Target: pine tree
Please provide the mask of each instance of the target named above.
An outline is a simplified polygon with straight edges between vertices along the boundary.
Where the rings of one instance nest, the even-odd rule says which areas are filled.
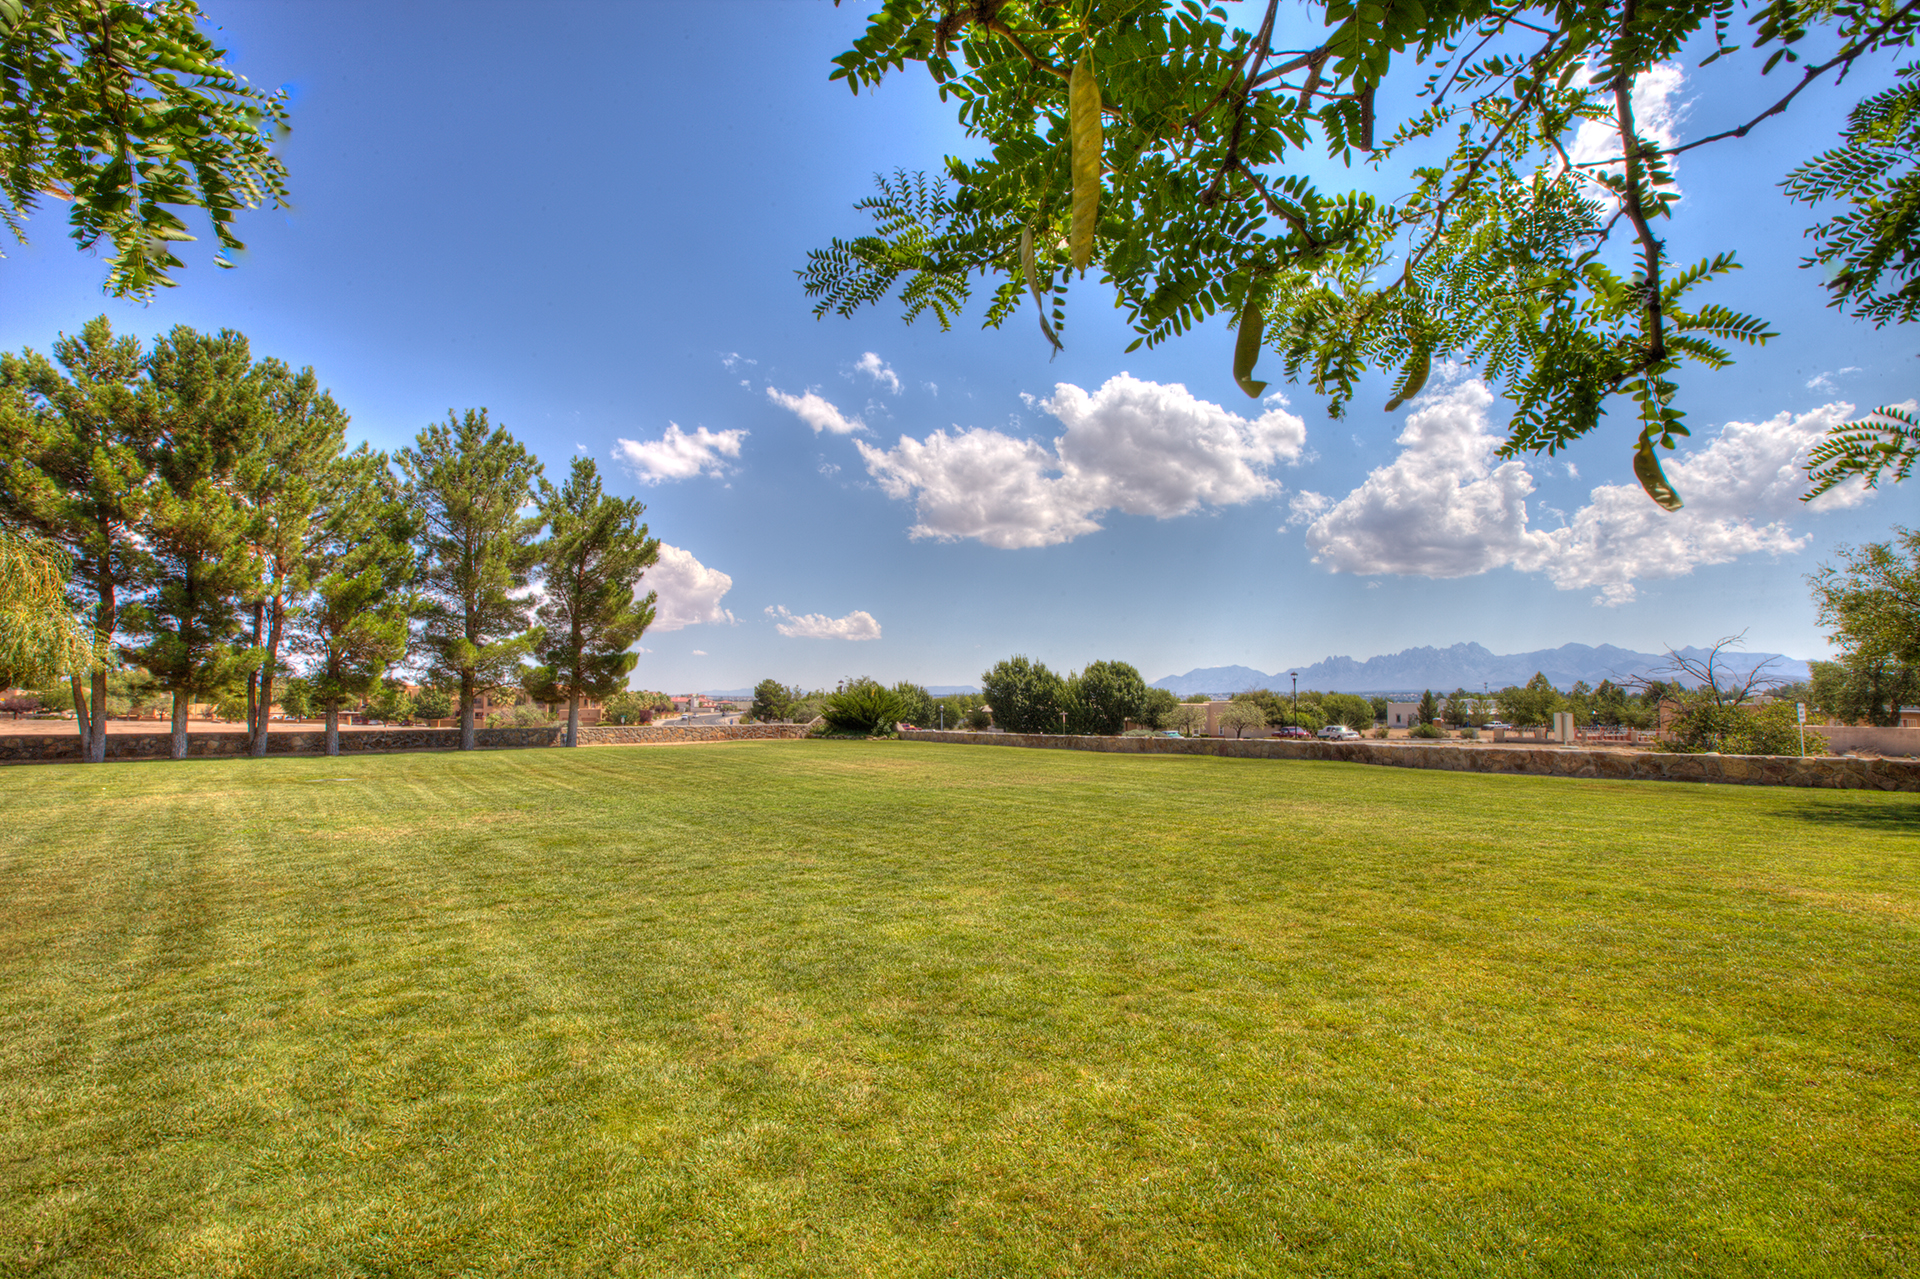
[[[516,682],[536,636],[529,632],[531,602],[518,594],[528,586],[540,552],[534,541],[543,521],[520,513],[533,501],[531,487],[541,470],[539,463],[503,427],[491,428],[484,408],[426,427],[397,459],[407,482],[409,499],[422,522],[420,574],[422,637],[432,676],[460,687],[460,750],[474,748],[474,701],[480,694]]]
[[[258,665],[258,654],[243,639],[236,606],[258,576],[257,559],[247,537],[249,512],[233,486],[235,467],[257,433],[262,410],[245,337],[229,329],[208,337],[180,325],[156,342],[148,363],[149,382],[141,394],[140,411],[147,424],[143,441],[149,476],[144,514],[137,531],[147,547],[142,598],[126,612],[127,629],[145,639],[131,654],[173,697],[171,758],[186,758],[190,705]]]
[[[142,574],[147,551],[133,531],[144,515],[148,461],[142,442],[146,425],[136,410],[144,357],[137,338],[116,338],[103,315],[86,323],[78,337],[60,337],[52,348],[59,365],[33,350],[0,355],[0,518],[49,541],[71,561],[70,597],[90,612],[91,630],[104,658],[91,669],[91,689],[80,670],[68,674],[85,760],[99,763],[105,758],[105,723],[112,642],[119,628],[123,599]]]
[[[581,696],[608,698],[623,687],[638,658],[630,650],[654,619],[655,593],[638,600],[635,594],[645,570],[657,561],[659,544],[640,520],[645,508],[641,501],[604,496],[595,461],[577,456],[566,483],[557,490],[541,479],[541,515],[550,530],[543,552],[545,597],[536,616],[544,634],[538,649],[539,665],[525,677],[525,687],[537,701],[568,701],[567,746],[577,746]]]
[[[263,572],[253,589],[251,644],[261,652],[260,666],[248,672],[246,692],[252,755],[266,755],[270,717],[290,606],[311,589],[311,563],[337,507],[341,482],[347,416],[320,386],[310,366],[296,374],[279,360],[268,359],[252,370],[263,405],[260,427],[241,463],[238,484],[250,507],[247,535]]]
[[[417,528],[382,455],[360,447],[341,461],[307,571],[313,587],[306,601],[292,613],[291,649],[306,658],[306,696],[324,711],[327,755],[339,753],[338,717],[341,706],[362,697],[405,655],[408,645],[415,557],[412,541]]]

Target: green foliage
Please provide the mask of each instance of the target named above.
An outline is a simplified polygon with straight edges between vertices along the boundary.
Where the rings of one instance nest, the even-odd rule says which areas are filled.
[[[1168,717],[1180,703],[1173,693],[1165,689],[1149,686],[1145,691],[1141,705],[1140,719],[1148,728],[1164,730],[1170,726]]]
[[[1884,661],[1920,668],[1920,530],[1898,527],[1889,541],[1840,548],[1841,564],[1824,566],[1809,578],[1819,619],[1846,662]]]
[[[902,681],[894,685],[891,690],[900,701],[901,711],[896,722],[905,723],[922,728],[930,728],[935,725],[938,715],[936,702],[924,687],[909,681]]]
[[[1139,671],[1129,663],[1115,661],[1096,661],[1067,679],[1067,692],[1070,730],[1076,733],[1108,736],[1121,734],[1131,722],[1146,722],[1149,690]]]
[[[156,342],[147,359],[147,420],[140,446],[150,477],[139,532],[145,544],[141,598],[123,614],[127,630],[144,641],[128,649],[130,656],[174,695],[176,735],[184,731],[186,706],[245,676],[261,659],[261,652],[243,641],[236,603],[259,577],[258,555],[250,539],[251,513],[233,481],[239,463],[257,444],[264,408],[246,337],[230,329],[208,336],[180,325]]]
[[[1831,427],[1826,438],[1810,452],[1807,468],[1812,487],[1801,499],[1809,502],[1841,483],[1859,476],[1868,488],[1874,488],[1889,470],[1895,482],[1907,480],[1920,456],[1920,415],[1902,406],[1885,406],[1876,409],[1865,418]]]
[[[1217,719],[1217,726],[1224,733],[1230,731],[1236,739],[1242,737],[1246,729],[1266,727],[1266,714],[1263,708],[1255,702],[1232,700],[1220,709]]]
[[[532,486],[541,471],[538,461],[503,428],[492,428],[483,408],[426,427],[396,459],[406,480],[408,501],[422,524],[419,577],[421,636],[431,678],[458,686],[462,705],[463,749],[471,749],[469,708],[478,695],[516,682],[538,636],[530,630],[532,603],[523,596],[541,552],[534,542],[543,518],[520,513],[533,502]]]
[[[1187,736],[1198,736],[1204,734],[1207,726],[1207,708],[1205,704],[1189,702],[1180,702],[1168,710],[1164,717],[1164,727]]]
[[[99,658],[93,634],[75,615],[67,596],[67,561],[60,549],[37,539],[21,537],[0,526],[0,687],[32,684],[89,671]]]
[[[908,707],[898,693],[871,680],[862,679],[826,696],[821,713],[830,732],[871,736],[892,736]]]
[[[1445,737],[1444,730],[1430,721],[1422,720],[1409,728],[1408,733],[1409,738],[1426,739],[1440,739]]]
[[[1711,698],[1696,697],[1685,700],[1682,710],[1669,722],[1667,736],[1657,744],[1659,749],[1679,753],[1719,752],[1725,754],[1778,756],[1802,754],[1802,737],[1794,704],[1786,702],[1737,705],[1716,704]],[[1826,754],[1824,739],[1820,734],[1805,734],[1805,753]]]
[[[601,723],[617,725],[643,725],[651,722],[656,712],[656,695],[644,691],[624,690],[617,693],[603,703]]]
[[[313,710],[312,686],[304,677],[294,676],[282,682],[279,687],[277,701],[284,715],[292,719],[306,719],[311,717]],[[423,699],[431,689],[423,693]]]
[[[215,264],[231,267],[227,252],[245,247],[231,229],[237,210],[287,203],[286,170],[270,147],[287,120],[285,90],[263,93],[226,65],[192,0],[147,4],[85,0],[5,0],[0,11],[0,218],[18,241],[42,194],[66,201],[72,238],[83,250],[111,242],[107,288],[113,295],[146,300],[182,266],[172,248],[195,238],[173,209],[203,208],[221,247]]]
[[[1910,322],[1920,315],[1920,167],[1915,166],[1920,133],[1920,62],[1901,67],[1898,85],[1865,97],[1849,114],[1841,146],[1822,153],[1793,170],[1782,184],[1791,199],[1811,205],[1838,201],[1847,207],[1811,230],[1817,249],[1803,265],[1822,268],[1831,307],[1846,308],[1881,327],[1891,322]]]
[[[367,702],[367,711],[374,718],[387,723],[399,723],[411,720],[415,707],[413,699],[401,682],[389,679],[381,681],[374,689]]]
[[[540,516],[551,532],[541,549],[545,592],[536,616],[544,637],[535,647],[539,664],[524,677],[526,687],[538,700],[570,703],[569,728],[578,697],[605,698],[624,688],[639,655],[630,651],[653,620],[656,594],[637,595],[643,573],[657,562],[659,543],[639,520],[646,507],[637,500],[605,496],[594,459],[575,457],[568,480],[558,490],[540,478]]]
[[[486,727],[539,727],[554,724],[554,719],[544,708],[533,702],[522,702],[511,707],[489,713],[486,720]]]
[[[755,687],[750,713],[755,722],[781,722],[789,719],[793,708],[802,698],[802,690],[797,687],[789,688],[770,678],[761,680]]]
[[[1425,690],[1418,704],[1416,715],[1418,724],[1430,724],[1438,717],[1439,711],[1438,701],[1431,690]]]
[[[1340,723],[1358,731],[1365,731],[1373,728],[1374,716],[1372,704],[1368,699],[1351,694],[1334,693],[1322,695],[1319,699],[1319,708],[1327,723]]]
[[[1920,670],[1890,661],[1869,659],[1850,662],[1811,662],[1811,685],[1807,699],[1811,708],[1842,724],[1898,725],[1901,706],[1920,703]]]
[[[1545,726],[1551,723],[1553,714],[1566,708],[1565,700],[1542,673],[1538,672],[1524,686],[1509,686],[1497,692],[1496,697],[1502,718],[1517,727]]]
[[[359,448],[344,460],[328,502],[320,536],[311,546],[307,573],[313,588],[292,614],[290,649],[304,658],[314,708],[333,714],[368,695],[385,672],[406,653],[417,563],[411,540],[418,528],[383,455]]]
[[[1659,224],[1682,212],[1667,156],[1635,120],[1634,81],[1699,37],[1730,56],[1731,9],[1719,0],[1643,6],[1591,2],[1551,8],[1501,8],[1483,0],[1435,5],[1269,4],[1257,33],[1228,27],[1225,11],[1173,0],[1024,0],[957,8],[931,0],[886,0],[832,73],[857,92],[914,62],[926,66],[973,143],[938,175],[898,173],[861,205],[872,232],[813,253],[799,276],[818,313],[846,314],[898,291],[909,320],[931,309],[946,328],[970,298],[975,275],[995,281],[983,322],[1000,326],[1032,296],[1045,340],[1057,344],[1084,225],[1072,209],[1090,209],[1085,127],[1077,150],[1070,126],[1072,83],[1090,80],[1101,106],[1093,260],[1143,346],[1158,345],[1219,315],[1236,317],[1235,377],[1252,394],[1265,388],[1251,373],[1260,344],[1280,354],[1286,375],[1330,396],[1337,417],[1368,370],[1396,374],[1389,410],[1420,392],[1436,357],[1464,356],[1516,402],[1506,450],[1552,452],[1593,430],[1616,395],[1635,405],[1632,470],[1650,497],[1670,510],[1681,503],[1657,460],[1686,430],[1674,378],[1685,364],[1723,368],[1733,348],[1773,337],[1765,321],[1692,296],[1739,266],[1727,250],[1676,267]],[[1852,270],[1836,287],[1863,299],[1887,268],[1909,283],[1916,250],[1910,159],[1913,115],[1903,89],[1860,104],[1842,150],[1805,165],[1787,184],[1796,199],[1846,198],[1854,211],[1816,229],[1822,252]],[[1756,7],[1753,46],[1773,48],[1759,74],[1796,59],[1811,28],[1832,36],[1836,50],[1757,120],[1687,146],[1745,135],[1820,76],[1913,41],[1920,10],[1848,0],[1816,7],[1775,0]],[[1316,186],[1316,149],[1339,165],[1405,163],[1398,195],[1380,196],[1378,179]],[[1625,139],[1619,155],[1573,164],[1574,135],[1593,122]],[[1376,118],[1386,103],[1407,105],[1404,119]]]
[[[1062,713],[1069,710],[1067,683],[1043,663],[1017,655],[1000,662],[981,676],[982,697],[991,710],[993,723],[1005,731],[1017,733],[1059,733],[1063,731]]]
[[[414,710],[417,716],[425,720],[438,720],[452,717],[454,704],[452,695],[445,689],[429,685],[423,687],[414,699]]]

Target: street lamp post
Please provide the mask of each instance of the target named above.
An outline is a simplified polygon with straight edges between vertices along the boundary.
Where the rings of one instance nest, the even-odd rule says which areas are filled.
[[[1297,719],[1297,671],[1289,673],[1292,681],[1292,690],[1290,706],[1289,723],[1290,728],[1295,727]]]

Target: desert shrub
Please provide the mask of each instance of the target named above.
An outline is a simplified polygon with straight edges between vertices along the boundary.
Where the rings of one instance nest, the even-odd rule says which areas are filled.
[[[539,704],[529,702],[519,704],[509,709],[494,712],[488,715],[486,722],[487,727],[513,727],[546,726],[556,722]]]
[[[1801,754],[1801,737],[1794,705],[1779,701],[1763,707],[1719,706],[1702,702],[1688,707],[1669,724],[1669,736],[1656,745],[1661,750],[1678,753],[1701,753],[1712,751],[1728,754],[1781,756]],[[1827,750],[1821,733],[1806,735],[1806,754],[1826,754]]]
[[[825,697],[821,712],[829,732],[867,735],[892,735],[908,709],[905,702],[897,692],[873,682],[860,682]]]
[[[1439,739],[1445,736],[1443,730],[1430,722],[1422,722],[1414,725],[1408,732],[1409,738],[1432,739]]]

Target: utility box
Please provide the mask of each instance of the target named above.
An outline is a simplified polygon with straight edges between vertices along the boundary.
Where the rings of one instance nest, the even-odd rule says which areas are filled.
[[[1569,711],[1560,711],[1553,714],[1552,739],[1562,744],[1573,744],[1577,739],[1573,713]]]

